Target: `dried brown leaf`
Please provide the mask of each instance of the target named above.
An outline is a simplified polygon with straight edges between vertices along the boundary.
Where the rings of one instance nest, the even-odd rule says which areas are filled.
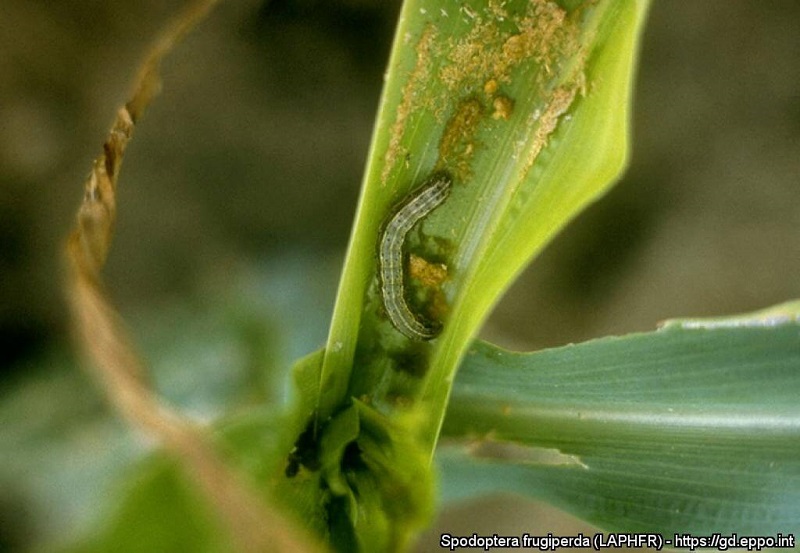
[[[67,242],[67,293],[79,342],[97,371],[101,384],[111,403],[129,423],[158,440],[190,474],[226,523],[238,547],[247,552],[279,551],[288,552],[308,552],[322,550],[290,521],[249,489],[241,477],[225,463],[212,445],[205,430],[184,417],[158,397],[148,385],[146,368],[135,351],[118,314],[110,302],[103,288],[101,274],[112,241],[116,211],[116,185],[125,150],[137,122],[158,91],[160,85],[158,70],[161,60],[206,15],[218,0],[200,0],[180,15],[155,43],[141,67],[130,99],[118,112],[101,154],[94,162],[85,186],[83,202],[78,210],[76,224]]]

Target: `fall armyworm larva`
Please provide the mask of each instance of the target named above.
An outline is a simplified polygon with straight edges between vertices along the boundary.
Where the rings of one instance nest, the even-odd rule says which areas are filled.
[[[437,336],[441,330],[441,325],[429,323],[416,315],[411,311],[404,297],[403,272],[403,257],[402,248],[408,233],[417,223],[445,201],[451,191],[452,179],[448,173],[437,173],[432,176],[416,191],[400,204],[399,208],[384,228],[379,247],[379,271],[381,283],[381,293],[385,309],[393,326],[404,335],[415,340],[429,340]]]

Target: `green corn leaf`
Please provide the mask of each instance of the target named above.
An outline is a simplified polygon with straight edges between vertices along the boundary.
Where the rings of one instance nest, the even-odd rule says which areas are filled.
[[[504,489],[544,499],[608,530],[706,533],[713,532],[762,534],[800,532],[800,360],[800,301],[747,316],[722,319],[674,321],[653,333],[607,338],[530,354],[511,353],[480,342],[468,353],[454,387],[443,436],[457,442],[469,442],[472,448],[446,448],[441,457],[444,496],[451,499]]]
[[[146,551],[193,551],[199,553],[215,553],[234,550],[233,542],[205,498],[172,460],[157,456],[130,473],[129,484],[123,493],[116,489],[121,497],[112,515],[96,533],[75,544],[62,548],[49,548],[45,550],[66,553],[91,553],[109,551],[117,551],[121,553],[136,553]]]
[[[408,0],[402,10],[355,223],[323,363],[317,420],[321,423],[357,396],[385,414],[407,413],[409,405],[421,406],[414,423],[429,453],[433,451],[456,368],[472,336],[513,278],[579,211],[606,191],[626,164],[631,84],[638,42],[648,1],[513,1],[473,0],[461,3]],[[404,337],[391,323],[379,273],[378,247],[382,232],[395,232],[387,222],[432,175],[445,175],[452,180],[450,195],[405,236],[395,237],[407,258],[390,269],[391,280],[405,283],[404,298],[412,315],[442,325],[442,333],[429,343]]]

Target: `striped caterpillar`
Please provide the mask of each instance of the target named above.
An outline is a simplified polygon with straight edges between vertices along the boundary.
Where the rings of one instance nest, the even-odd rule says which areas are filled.
[[[383,230],[379,247],[379,272],[381,284],[381,293],[385,309],[393,326],[404,335],[409,338],[422,341],[433,339],[441,330],[441,324],[428,322],[413,313],[405,300],[403,278],[403,256],[402,249],[407,235],[417,223],[445,201],[449,194],[452,186],[452,179],[449,174],[442,172],[433,175],[417,190],[401,203]]]

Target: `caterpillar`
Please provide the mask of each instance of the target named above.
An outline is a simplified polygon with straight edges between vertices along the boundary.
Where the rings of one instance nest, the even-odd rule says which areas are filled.
[[[403,278],[403,255],[402,250],[407,234],[416,224],[446,200],[452,187],[452,178],[448,173],[440,172],[433,175],[420,187],[399,204],[395,213],[387,223],[382,233],[379,248],[379,272],[383,304],[390,321],[395,328],[408,338],[423,341],[433,339],[441,332],[441,324],[428,322],[413,313],[405,300]]]

